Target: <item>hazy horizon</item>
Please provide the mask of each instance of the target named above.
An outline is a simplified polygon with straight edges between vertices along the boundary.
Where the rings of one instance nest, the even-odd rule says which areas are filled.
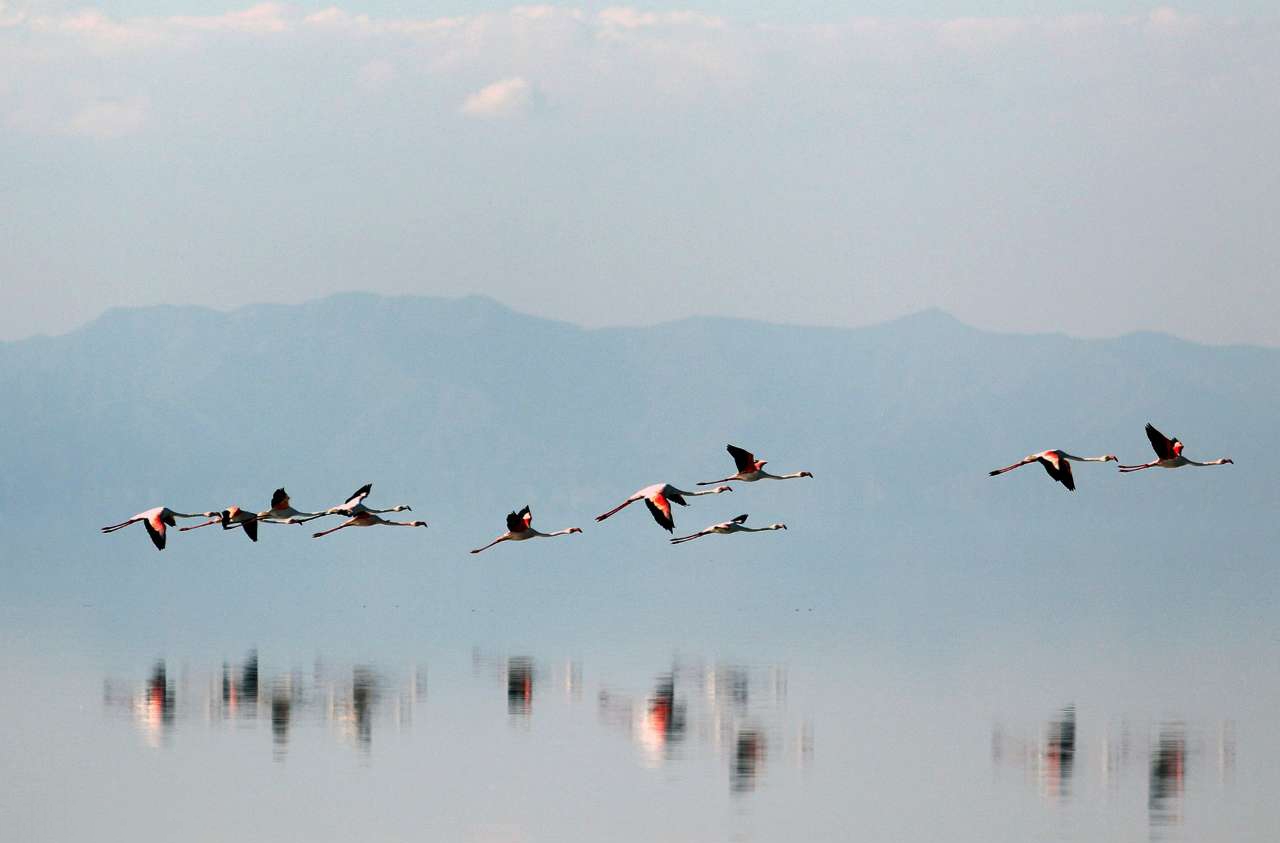
[[[0,2],[0,179],[7,188],[0,339],[61,333],[118,304],[288,302],[353,288],[386,294],[487,295],[519,310],[590,326],[653,324],[697,314],[754,318],[786,324],[868,325],[934,306],[988,331],[1050,330],[1090,338],[1153,330],[1202,342],[1277,345],[1280,190],[1280,15],[1257,3],[1160,4],[917,2],[897,13],[882,2],[801,7],[761,0],[737,12],[724,2],[508,6],[456,2],[300,4],[106,2],[100,6],[30,0]]]
[[[1271,344],[1229,341],[1215,342],[1186,337],[1167,331],[1151,329],[1136,329],[1112,335],[1097,336],[1077,335],[1067,331],[1050,329],[1040,330],[992,329],[973,324],[942,307],[930,305],[879,320],[857,325],[817,322],[794,322],[711,313],[694,313],[647,322],[588,323],[529,311],[505,302],[485,293],[466,293],[455,295],[434,295],[422,293],[383,293],[372,290],[349,289],[336,291],[292,302],[266,300],[242,302],[227,307],[207,303],[114,305],[82,322],[55,333],[36,333],[26,336],[0,340],[0,344],[14,344],[32,340],[60,338],[79,332],[116,312],[139,311],[158,306],[201,311],[229,315],[258,308],[311,304],[344,297],[367,297],[389,300],[428,300],[449,301],[481,300],[498,306],[511,313],[591,331],[619,328],[654,328],[694,320],[723,320],[749,322],[780,327],[827,329],[855,329],[882,326],[932,314],[938,314],[965,327],[988,334],[1018,337],[1059,336],[1075,340],[1113,340],[1142,335],[1162,336],[1206,347],[1234,347],[1272,349]]]

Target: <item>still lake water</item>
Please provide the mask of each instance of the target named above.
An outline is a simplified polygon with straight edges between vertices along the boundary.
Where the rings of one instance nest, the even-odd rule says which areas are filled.
[[[836,597],[810,605],[707,605],[699,615],[687,602],[641,609],[621,601],[599,612],[523,602],[503,599],[418,610],[406,603],[282,597],[218,609],[189,594],[179,607],[119,598],[95,604],[12,607],[4,610],[0,714],[0,816],[10,840],[381,840],[516,841],[1029,840],[1274,840],[1280,821],[1280,722],[1275,635],[1127,636],[1081,624],[1020,621],[991,627],[858,618]]]

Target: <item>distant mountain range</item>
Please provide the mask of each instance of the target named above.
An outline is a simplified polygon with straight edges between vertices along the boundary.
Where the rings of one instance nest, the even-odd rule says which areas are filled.
[[[1249,347],[1207,347],[1152,333],[1105,340],[982,333],[936,310],[862,329],[807,328],[719,318],[695,318],[644,328],[587,329],[519,314],[484,298],[445,299],[347,294],[295,305],[255,305],[224,313],[201,308],[161,306],[112,311],[70,335],[0,344],[0,517],[9,583],[23,593],[48,594],[76,583],[105,583],[104,565],[160,564],[144,534],[99,536],[95,529],[156,504],[198,510],[234,503],[261,510],[282,484],[301,510],[333,505],[365,481],[374,483],[373,504],[411,503],[432,529],[347,531],[319,542],[297,527],[274,528],[253,548],[241,536],[183,535],[162,555],[165,566],[185,565],[213,554],[312,560],[359,553],[411,553],[454,560],[502,531],[505,512],[529,503],[541,529],[582,526],[584,535],[499,549],[484,558],[548,566],[563,558],[600,567],[671,553],[693,565],[707,556],[786,568],[785,577],[818,579],[854,569],[861,577],[916,577],[920,588],[945,588],[1031,566],[1047,577],[1074,566],[1190,577],[1212,592],[1223,559],[1233,597],[1274,591],[1278,539],[1275,439],[1279,417],[1280,351]],[[599,526],[591,519],[648,482],[669,481],[685,487],[732,473],[727,442],[749,447],[777,471],[810,470],[815,479],[752,484],[676,511],[679,533],[748,511],[753,523],[788,522],[788,533],[716,537],[675,549],[639,506]],[[1066,492],[1034,465],[995,479],[986,471],[1050,446],[1080,454],[1117,453],[1125,463],[1152,458],[1142,427],[1147,420],[1183,440],[1194,458],[1234,457],[1236,466],[1118,475],[1113,464],[1077,466],[1078,492]]]

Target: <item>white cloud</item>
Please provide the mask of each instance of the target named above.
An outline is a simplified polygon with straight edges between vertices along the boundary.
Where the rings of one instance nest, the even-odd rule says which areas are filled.
[[[508,118],[522,115],[529,112],[534,105],[535,93],[532,85],[522,77],[511,77],[493,83],[468,96],[461,108],[462,112],[470,116],[486,118]]]

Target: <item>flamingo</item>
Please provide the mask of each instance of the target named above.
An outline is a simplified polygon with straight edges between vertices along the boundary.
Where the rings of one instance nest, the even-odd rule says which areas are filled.
[[[1006,467],[990,471],[988,476],[996,476],[1033,462],[1039,462],[1045,469],[1051,478],[1065,486],[1068,490],[1075,491],[1075,485],[1069,461],[1096,462],[1118,461],[1118,457],[1111,454],[1094,457],[1079,457],[1058,449],[1053,449],[1028,456],[1016,463]]]
[[[782,475],[774,475],[762,470],[768,461],[757,460],[751,452],[737,446],[730,444],[725,447],[734,461],[737,471],[734,475],[715,481],[704,481],[697,484],[703,486],[734,481],[753,482],[765,479],[771,479],[780,480],[807,477],[812,478],[812,474],[806,470]]]
[[[224,531],[241,527],[250,540],[256,543],[258,539],[257,527],[259,515],[245,510],[238,506],[233,505],[218,513],[211,513],[211,519],[201,524],[180,528],[180,531],[189,531],[220,523]]]
[[[571,527],[548,534],[539,532],[531,527],[532,514],[528,505],[518,512],[511,512],[506,517],[507,532],[481,548],[473,549],[470,553],[477,554],[499,543],[506,541],[522,541],[539,537],[552,537],[583,532],[579,527]]]
[[[354,492],[348,499],[341,504],[329,508],[318,514],[305,518],[300,519],[298,523],[329,515],[344,515],[350,517],[366,514],[381,514],[405,511],[411,511],[411,507],[404,504],[397,505],[388,509],[373,509],[363,505],[363,500],[370,494],[372,484],[365,484]]]
[[[307,520],[319,517],[326,513],[317,513],[301,512],[291,507],[289,496],[284,488],[279,488],[273,493],[270,509],[257,514],[258,520],[267,523],[292,524],[300,524]]]
[[[312,538],[319,538],[347,527],[368,527],[378,525],[415,527],[425,527],[429,525],[424,521],[402,522],[380,518],[374,511],[367,510],[359,512],[337,527],[314,533]]]
[[[686,497],[733,492],[732,486],[720,486],[714,489],[691,492],[681,490],[669,484],[661,483],[648,486],[639,490],[617,507],[596,517],[597,522],[603,521],[632,503],[643,500],[657,523],[669,532],[674,530],[674,521],[670,504],[673,502],[682,506],[687,506]]]
[[[1234,464],[1231,458],[1221,458],[1206,462],[1198,462],[1182,456],[1183,444],[1179,439],[1166,437],[1148,422],[1145,427],[1146,434],[1157,456],[1156,460],[1144,464],[1131,466],[1118,466],[1123,474],[1152,467],[1177,468],[1189,465],[1194,466],[1210,466],[1228,464]]]
[[[749,515],[743,514],[728,521],[712,525],[698,532],[685,536],[670,539],[671,544],[678,544],[694,540],[707,535],[718,534],[725,535],[742,532],[759,532],[777,530],[786,530],[787,526],[782,523],[776,523],[760,528],[752,528],[743,526]]]
[[[157,507],[140,513],[121,523],[101,528],[101,532],[105,534],[116,531],[135,523],[140,522],[144,524],[151,539],[157,550],[164,551],[166,544],[166,526],[176,526],[176,518],[216,518],[219,514],[215,512],[206,512],[194,514],[179,513],[166,507]]]

